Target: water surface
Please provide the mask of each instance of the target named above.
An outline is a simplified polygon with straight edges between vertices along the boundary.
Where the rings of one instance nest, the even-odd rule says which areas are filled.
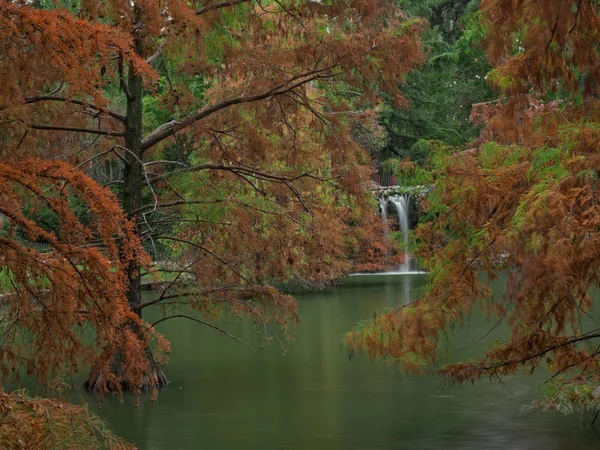
[[[294,332],[295,340],[284,355],[277,341],[261,349],[262,338],[250,323],[224,322],[220,324],[255,348],[257,355],[219,333],[182,319],[174,319],[158,326],[172,343],[171,359],[166,371],[171,383],[155,404],[143,397],[139,409],[133,409],[129,398],[123,403],[108,398],[99,412],[113,431],[144,449],[160,450],[187,449],[260,450],[298,449],[315,450],[468,449],[514,449],[583,450],[600,448],[600,438],[585,424],[591,420],[589,416],[550,414],[521,414],[522,405],[532,400],[543,374],[532,377],[519,376],[506,380],[505,385],[484,382],[473,386],[447,387],[435,376],[410,376],[381,361],[370,362],[363,354],[350,361],[340,344],[344,333],[359,320],[370,318],[377,310],[410,301],[423,281],[423,275],[357,276],[347,279],[343,285],[326,291],[299,294],[301,324]],[[486,340],[478,340],[494,325],[477,316],[456,333],[451,359],[475,356],[503,332],[500,327]],[[91,408],[96,409],[96,401],[90,400]]]

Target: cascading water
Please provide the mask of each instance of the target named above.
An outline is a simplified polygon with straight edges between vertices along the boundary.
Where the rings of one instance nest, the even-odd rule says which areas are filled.
[[[410,213],[413,199],[411,194],[400,194],[388,196],[385,192],[377,196],[380,210],[380,216],[385,225],[385,233],[387,234],[389,225],[387,216],[397,210],[399,229],[402,237],[403,249],[405,260],[401,266],[394,270],[386,272],[382,272],[372,273],[372,275],[421,274],[425,273],[418,270],[413,262],[409,249],[409,234],[411,226],[411,215]],[[356,273],[354,275],[364,275],[366,274]]]
[[[389,201],[397,208],[400,231],[403,237],[403,248],[405,256],[405,261],[399,270],[402,272],[407,272],[411,270],[411,257],[408,248],[410,224],[411,194],[404,194],[400,195],[389,196]]]
[[[381,197],[380,199],[379,197],[379,206],[381,211],[380,215],[383,222],[386,225],[384,229],[384,236],[387,241],[388,234],[387,215],[387,206],[388,202],[387,198],[385,198]]]

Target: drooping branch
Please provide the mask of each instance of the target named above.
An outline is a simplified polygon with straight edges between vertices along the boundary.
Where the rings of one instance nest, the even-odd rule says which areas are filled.
[[[140,305],[140,309],[157,303],[161,302],[164,298],[169,289],[177,284],[181,276],[185,273],[189,273],[189,269],[198,262],[201,258],[201,253],[202,252],[198,251],[196,258],[179,271],[173,271],[177,273],[177,274],[171,282],[166,286],[162,288],[159,296],[153,300],[144,303]]]
[[[171,236],[156,236],[155,239],[158,240],[166,240],[186,244],[198,249],[198,250],[202,251],[211,256],[219,262],[231,270],[236,275],[242,280],[247,283],[251,283],[250,282],[247,277],[246,277],[237,269],[230,263],[222,258],[217,254],[199,243],[184,239]]]
[[[470,366],[458,369],[452,369],[451,365],[449,369],[443,369],[441,373],[453,378],[459,373],[465,374],[470,373],[475,373],[492,372],[507,366],[519,366],[536,359],[564,347],[598,338],[600,338],[600,332],[597,330],[579,336],[575,336],[567,338],[562,342],[558,344],[545,347],[536,352],[526,355],[521,358],[502,361],[486,365],[478,365]]]
[[[250,180],[250,178],[265,181],[284,184],[292,193],[307,213],[310,213],[310,209],[293,183],[293,182],[303,178],[309,178],[324,182],[329,182],[333,178],[324,178],[313,175],[311,172],[305,172],[291,176],[267,172],[247,166],[238,166],[219,164],[203,164],[184,169],[176,170],[154,177],[151,181],[156,182],[178,174],[189,172],[196,172],[206,170],[217,170],[230,172],[240,177],[256,191],[264,194],[264,192]],[[189,203],[183,199],[182,202],[175,204],[184,204]],[[174,206],[170,203],[169,206]]]
[[[97,159],[110,153],[115,153],[121,160],[125,162],[122,156],[116,151],[115,147],[95,155],[89,158],[76,166],[75,167],[74,169],[78,169]]]
[[[296,181],[302,178],[311,178],[320,181],[331,181],[331,179],[318,177],[309,172],[303,172],[299,174],[291,176],[267,172],[249,166],[245,166],[218,164],[207,164],[198,165],[184,169],[175,170],[152,178],[153,183],[175,175],[180,175],[181,173],[196,172],[207,170],[214,170],[227,171],[238,174],[241,174],[255,178],[270,181],[275,181],[285,183]]]
[[[154,63],[159,57],[162,57],[162,53],[166,45],[167,41],[165,38],[158,46],[156,52],[146,59],[146,64],[150,65]]]
[[[264,288],[264,286],[255,284],[247,285],[232,285],[213,286],[209,289],[197,289],[182,291],[172,292],[167,295],[169,291],[169,286],[163,289],[161,296],[145,302],[140,305],[140,309],[157,304],[165,300],[171,300],[186,297],[209,295],[220,292],[240,292],[246,290],[250,290],[253,288]],[[167,270],[161,269],[160,272],[183,273],[194,273],[183,268],[179,270]],[[191,265],[185,267],[191,267]]]
[[[154,208],[159,209],[169,208],[174,207],[181,205],[187,205],[208,204],[221,203],[227,201],[226,199],[216,199],[214,200],[182,200],[170,202],[154,204],[147,204],[136,210],[131,213],[132,215],[136,215]]]
[[[242,340],[239,338],[218,327],[217,326],[199,319],[181,314],[176,314],[178,315],[173,315],[164,317],[154,322],[152,325],[154,327],[160,323],[174,318],[184,318],[207,326],[229,337],[237,342],[241,344],[255,353],[257,352]]]

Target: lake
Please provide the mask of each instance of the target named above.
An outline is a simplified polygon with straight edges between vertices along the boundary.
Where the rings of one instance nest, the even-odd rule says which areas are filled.
[[[94,398],[88,398],[91,407],[104,418],[115,433],[136,444],[141,449],[158,450],[169,449],[278,450],[289,449],[326,450],[450,449],[581,450],[600,448],[600,433],[588,427],[592,415],[570,414],[522,413],[522,406],[535,398],[537,385],[545,379],[542,372],[533,377],[517,376],[506,380],[504,385],[486,382],[460,387],[445,385],[436,375],[418,376],[402,374],[394,365],[359,355],[350,360],[341,343],[344,333],[358,321],[372,317],[376,311],[410,301],[424,281],[424,275],[349,276],[340,286],[323,291],[297,294],[301,323],[293,332],[295,340],[283,352],[277,340],[262,349],[262,337],[251,323],[222,321],[218,324],[256,348],[256,354],[223,335],[184,319],[176,319],[160,324],[159,329],[172,343],[171,359],[166,371],[170,383],[154,403],[144,396],[138,409],[133,408],[130,396],[122,403],[115,399],[106,399],[99,412]],[[455,333],[450,360],[479,355],[496,338],[506,331],[499,328],[484,340],[479,340],[494,324],[481,317],[475,317]]]

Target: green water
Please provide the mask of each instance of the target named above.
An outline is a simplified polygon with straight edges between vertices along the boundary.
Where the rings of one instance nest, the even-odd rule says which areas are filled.
[[[160,329],[172,343],[171,359],[166,371],[171,383],[154,404],[144,397],[138,410],[133,408],[129,398],[123,404],[113,399],[106,400],[100,412],[113,431],[144,449],[184,449],[263,450],[296,449],[321,450],[450,449],[532,449],[580,450],[600,448],[600,437],[585,424],[592,418],[587,416],[551,414],[521,414],[521,406],[534,398],[536,386],[544,377],[515,377],[506,381],[505,385],[484,383],[462,387],[445,387],[436,376],[421,377],[405,375],[380,361],[371,362],[362,354],[350,361],[340,345],[342,335],[358,320],[371,317],[374,311],[408,301],[423,282],[423,275],[353,276],[344,285],[324,292],[298,294],[302,324],[294,332],[295,339],[284,356],[277,342],[261,349],[261,338],[251,324],[231,322],[222,325],[257,349],[257,355],[222,335],[191,322],[177,319],[161,324]],[[494,325],[475,317],[455,337],[452,359],[478,354],[488,344],[477,340]],[[93,410],[97,404],[90,400]]]

